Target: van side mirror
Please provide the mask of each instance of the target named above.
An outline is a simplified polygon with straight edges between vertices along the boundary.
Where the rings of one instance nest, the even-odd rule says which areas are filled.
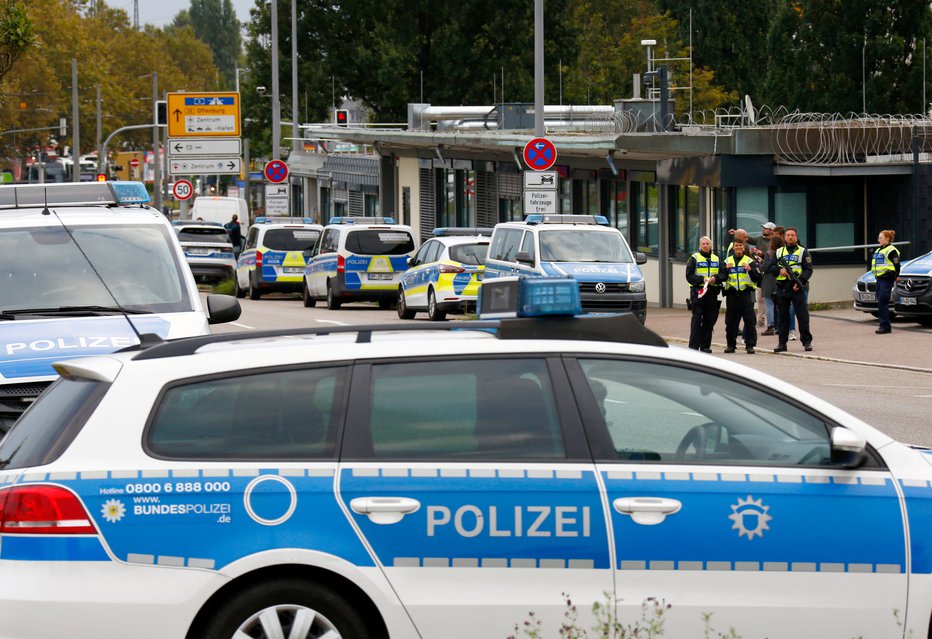
[[[207,295],[206,302],[208,314],[208,324],[212,325],[235,321],[241,316],[241,308],[239,302],[235,297],[228,295],[223,295],[214,294]]]
[[[861,437],[850,430],[842,427],[834,427],[831,433],[831,463],[846,468],[855,468],[861,466],[866,460],[866,441]]]
[[[648,263],[647,262],[647,257],[645,253],[641,252],[636,252],[635,256],[636,260],[636,264],[640,265]]]
[[[519,251],[516,257],[516,261],[519,263],[525,264],[533,266],[535,261],[528,251]]]

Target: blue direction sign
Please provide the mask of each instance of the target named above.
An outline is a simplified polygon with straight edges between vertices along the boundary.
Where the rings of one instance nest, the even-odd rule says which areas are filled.
[[[287,164],[281,160],[276,159],[268,162],[265,166],[264,171],[264,175],[267,180],[272,183],[279,183],[283,182],[288,178],[289,172]]]
[[[535,138],[528,142],[524,148],[523,158],[529,168],[538,171],[544,171],[549,169],[555,164],[557,156],[557,152],[554,144],[545,138]]]

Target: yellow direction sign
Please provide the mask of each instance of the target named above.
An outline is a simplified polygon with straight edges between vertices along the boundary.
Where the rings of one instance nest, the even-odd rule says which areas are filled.
[[[170,137],[239,137],[241,133],[240,128],[240,116],[239,93],[231,92],[189,93],[167,93],[168,132]]]

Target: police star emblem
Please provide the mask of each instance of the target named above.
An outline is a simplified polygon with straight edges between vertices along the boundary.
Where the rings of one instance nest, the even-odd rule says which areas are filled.
[[[738,530],[739,537],[745,535],[750,541],[756,536],[762,537],[764,531],[769,530],[768,522],[774,518],[768,514],[769,506],[764,506],[762,499],[755,500],[749,494],[746,499],[739,498],[737,503],[731,506],[733,513],[727,517],[733,521],[732,529]]]
[[[119,521],[124,517],[126,510],[124,504],[119,499],[109,499],[102,505],[102,515],[105,520],[110,523],[114,523]]]

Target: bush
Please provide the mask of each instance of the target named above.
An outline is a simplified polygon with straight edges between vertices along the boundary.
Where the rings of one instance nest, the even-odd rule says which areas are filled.
[[[231,295],[234,295],[235,291],[235,282],[233,278],[227,278],[216,283],[211,286],[210,291],[212,293]]]

